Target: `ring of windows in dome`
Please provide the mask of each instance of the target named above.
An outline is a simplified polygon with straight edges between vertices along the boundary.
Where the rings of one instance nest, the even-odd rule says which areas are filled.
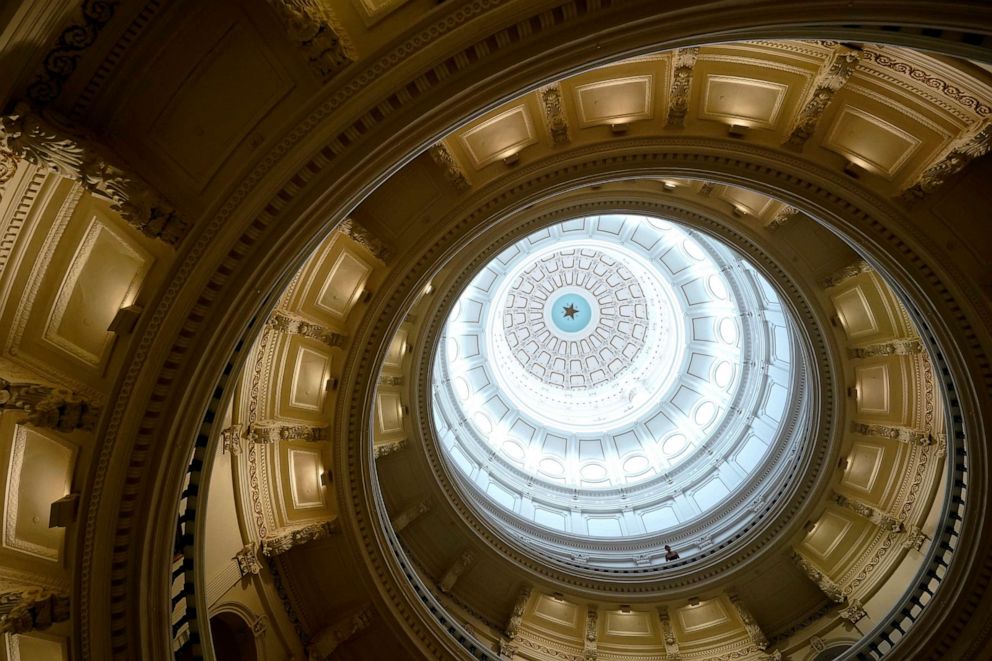
[[[754,497],[783,473],[784,446],[796,442],[795,420],[805,400],[793,359],[796,349],[792,323],[774,289],[728,246],[676,224],[655,218],[621,214],[573,219],[537,232],[506,248],[473,278],[451,309],[433,367],[432,398],[433,422],[440,445],[466,495],[502,527],[546,540],[553,530],[560,551],[580,540],[639,539],[670,535],[704,520],[722,519],[735,496]],[[589,315],[584,324],[556,323],[550,314]],[[628,560],[593,555],[593,562],[614,566]]]

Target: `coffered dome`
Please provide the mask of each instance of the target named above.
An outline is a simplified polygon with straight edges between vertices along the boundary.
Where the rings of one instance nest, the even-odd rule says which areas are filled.
[[[753,503],[781,486],[781,464],[793,455],[806,427],[802,415],[808,393],[800,377],[807,368],[796,350],[792,325],[775,290],[745,259],[723,244],[673,222],[638,215],[604,215],[572,219],[535,232],[513,243],[480,270],[453,304],[434,360],[433,419],[447,459],[456,469],[462,491],[511,536],[529,540],[534,524],[563,534],[541,547],[604,566],[649,566],[662,564],[664,541],[678,541],[686,553],[698,542],[730,535]],[[609,553],[609,538],[642,539],[638,556]],[[598,546],[571,547],[568,538],[603,539]]]

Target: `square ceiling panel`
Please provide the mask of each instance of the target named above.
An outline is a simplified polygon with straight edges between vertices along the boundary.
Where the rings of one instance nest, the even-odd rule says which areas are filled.
[[[492,117],[469,129],[460,135],[461,144],[470,158],[474,167],[478,169],[516,153],[528,146],[537,142],[533,121],[530,110],[526,105],[521,104]]]
[[[604,124],[622,124],[653,117],[654,75],[642,75],[637,76],[612,79],[582,85],[575,87],[575,98],[580,123],[583,127]]]
[[[773,128],[778,120],[789,85],[764,80],[722,75],[708,75],[704,89],[701,113],[701,118],[760,128]]]

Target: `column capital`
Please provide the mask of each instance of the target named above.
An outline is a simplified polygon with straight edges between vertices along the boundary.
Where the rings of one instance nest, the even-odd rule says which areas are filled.
[[[101,410],[70,390],[30,383],[13,383],[0,377],[0,408],[10,410],[21,410],[28,413],[26,422],[33,426],[67,432],[79,429],[91,431],[95,428]]]
[[[267,557],[271,557],[283,554],[294,548],[310,542],[328,537],[338,532],[337,522],[333,520],[327,520],[289,529],[280,529],[261,540],[262,553]]]

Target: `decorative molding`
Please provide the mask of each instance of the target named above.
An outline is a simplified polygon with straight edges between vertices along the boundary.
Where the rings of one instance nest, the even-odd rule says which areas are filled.
[[[81,21],[71,24],[62,31],[57,40],[55,47],[46,54],[43,61],[43,70],[27,88],[26,94],[31,103],[41,106],[53,103],[61,94],[64,84],[74,72],[83,53],[96,42],[99,35],[113,17],[121,0],[83,0],[81,7]]]
[[[451,591],[457,581],[463,573],[467,570],[474,560],[474,556],[471,550],[465,550],[452,564],[447,570],[439,582],[438,586],[441,592],[447,593]]]
[[[525,610],[532,594],[532,585],[525,585],[519,592],[504,630],[506,637],[512,641],[519,636]]]
[[[267,558],[283,554],[294,548],[304,544],[326,538],[338,532],[339,528],[335,520],[328,520],[309,524],[294,528],[277,530],[271,535],[261,540],[262,552]]]
[[[857,260],[857,261],[838,270],[829,276],[820,281],[820,286],[825,289],[835,287],[860,274],[873,271],[873,268],[864,260]]]
[[[279,441],[296,440],[315,442],[328,440],[328,427],[314,426],[299,424],[285,424],[272,420],[251,423],[248,428],[246,437],[252,443],[274,443]]]
[[[373,451],[374,459],[378,460],[383,457],[393,454],[407,448],[409,442],[405,439],[398,441],[376,445],[374,446]]]
[[[694,67],[699,54],[699,47],[679,48],[672,57],[673,67],[672,80],[669,97],[669,105],[666,122],[666,128],[684,128],[685,117],[687,113]]]
[[[540,89],[538,93],[543,111],[543,116],[554,146],[562,146],[570,142],[569,130],[563,104],[563,97],[560,83],[556,82]]]
[[[903,338],[899,339],[894,339],[887,342],[859,347],[852,347],[848,349],[848,354],[850,358],[857,359],[888,356],[900,356],[920,354],[924,352],[924,347],[922,341],[918,338]]]
[[[258,548],[256,544],[247,544],[239,551],[234,556],[241,578],[248,578],[253,575],[258,575],[261,571],[261,564],[257,554]]]
[[[923,69],[912,64],[900,61],[876,49],[871,48],[863,50],[861,58],[865,61],[872,63],[877,66],[888,69],[908,77],[919,84],[921,88],[938,91],[962,106],[972,111],[979,117],[986,117],[992,114],[992,107],[956,84],[943,79]]]
[[[841,609],[837,614],[840,618],[849,622],[855,624],[867,616],[862,604],[858,599],[851,599],[846,607]]]
[[[0,148],[32,164],[79,183],[86,192],[108,200],[115,211],[130,224],[148,236],[161,239],[172,245],[178,244],[186,234],[187,224],[178,215],[174,208],[142,179],[130,171],[92,137],[52,111],[35,112],[24,102],[16,104],[13,113],[0,117]]]
[[[388,263],[392,258],[394,253],[391,247],[386,244],[383,240],[376,236],[363,225],[353,219],[346,219],[337,227],[337,231],[365,248],[375,258],[384,263]]]
[[[925,446],[935,444],[935,439],[930,433],[905,427],[852,422],[852,431],[865,436],[886,438],[913,445]]]
[[[753,615],[740,598],[736,592],[729,592],[728,596],[742,622],[747,633],[749,642],[755,646],[758,650],[764,651],[768,645],[768,639],[761,629]]]
[[[392,519],[392,524],[394,533],[398,534],[421,516],[430,511],[432,503],[429,499],[424,499],[405,509]]]
[[[311,71],[322,81],[328,81],[356,60],[356,53],[341,24],[334,16],[328,6],[318,0],[267,0],[267,2],[278,14],[286,29],[289,37],[304,53]]]
[[[334,651],[343,643],[353,638],[366,629],[371,625],[375,612],[371,604],[366,604],[356,612],[322,630],[314,636],[307,650],[309,661],[323,661],[329,658]]]
[[[431,158],[438,167],[440,167],[445,177],[459,193],[466,191],[471,187],[464,170],[443,142],[438,142],[430,147],[428,151]]]
[[[380,375],[378,383],[382,386],[402,386],[404,382],[403,376],[389,375]]]
[[[770,232],[773,232],[780,228],[781,226],[798,218],[801,214],[796,208],[789,205],[782,205],[765,225],[765,229]]]
[[[872,523],[889,532],[899,532],[903,530],[903,523],[895,517],[859,500],[834,492],[830,498],[838,505],[854,512]]]
[[[583,659],[586,661],[596,661],[598,657],[598,611],[595,606],[591,605],[587,608],[585,624],[585,633],[583,643]]]
[[[68,620],[70,616],[70,597],[68,593],[35,587],[20,590],[0,593],[0,634],[19,634],[48,628],[51,624]]]
[[[842,45],[837,45],[821,67],[813,83],[810,95],[802,104],[785,146],[799,151],[813,134],[820,119],[837,91],[841,89],[856,69],[861,56],[861,51]]]
[[[939,158],[922,172],[914,183],[902,192],[901,199],[906,202],[918,201],[940,187],[946,180],[963,170],[971,161],[992,151],[992,121],[987,120],[980,123],[972,130],[964,133],[948,145]]]
[[[12,383],[0,377],[0,409],[19,410],[28,412],[25,422],[34,426],[68,432],[78,429],[93,431],[102,410],[69,390],[30,383]]]
[[[663,606],[658,609],[659,618],[661,623],[662,633],[665,649],[665,659],[668,661],[679,661],[681,658],[678,641],[670,619],[669,610],[667,606]]]
[[[283,310],[275,310],[265,324],[278,332],[315,339],[332,348],[342,346],[347,338],[341,334],[295,316]]]
[[[240,455],[242,451],[242,437],[243,425],[236,423],[221,431],[222,453],[228,453],[234,456]]]
[[[828,599],[836,603],[844,603],[846,598],[841,588],[822,572],[813,565],[810,561],[797,551],[793,551],[791,556],[793,561],[821,591]]]

